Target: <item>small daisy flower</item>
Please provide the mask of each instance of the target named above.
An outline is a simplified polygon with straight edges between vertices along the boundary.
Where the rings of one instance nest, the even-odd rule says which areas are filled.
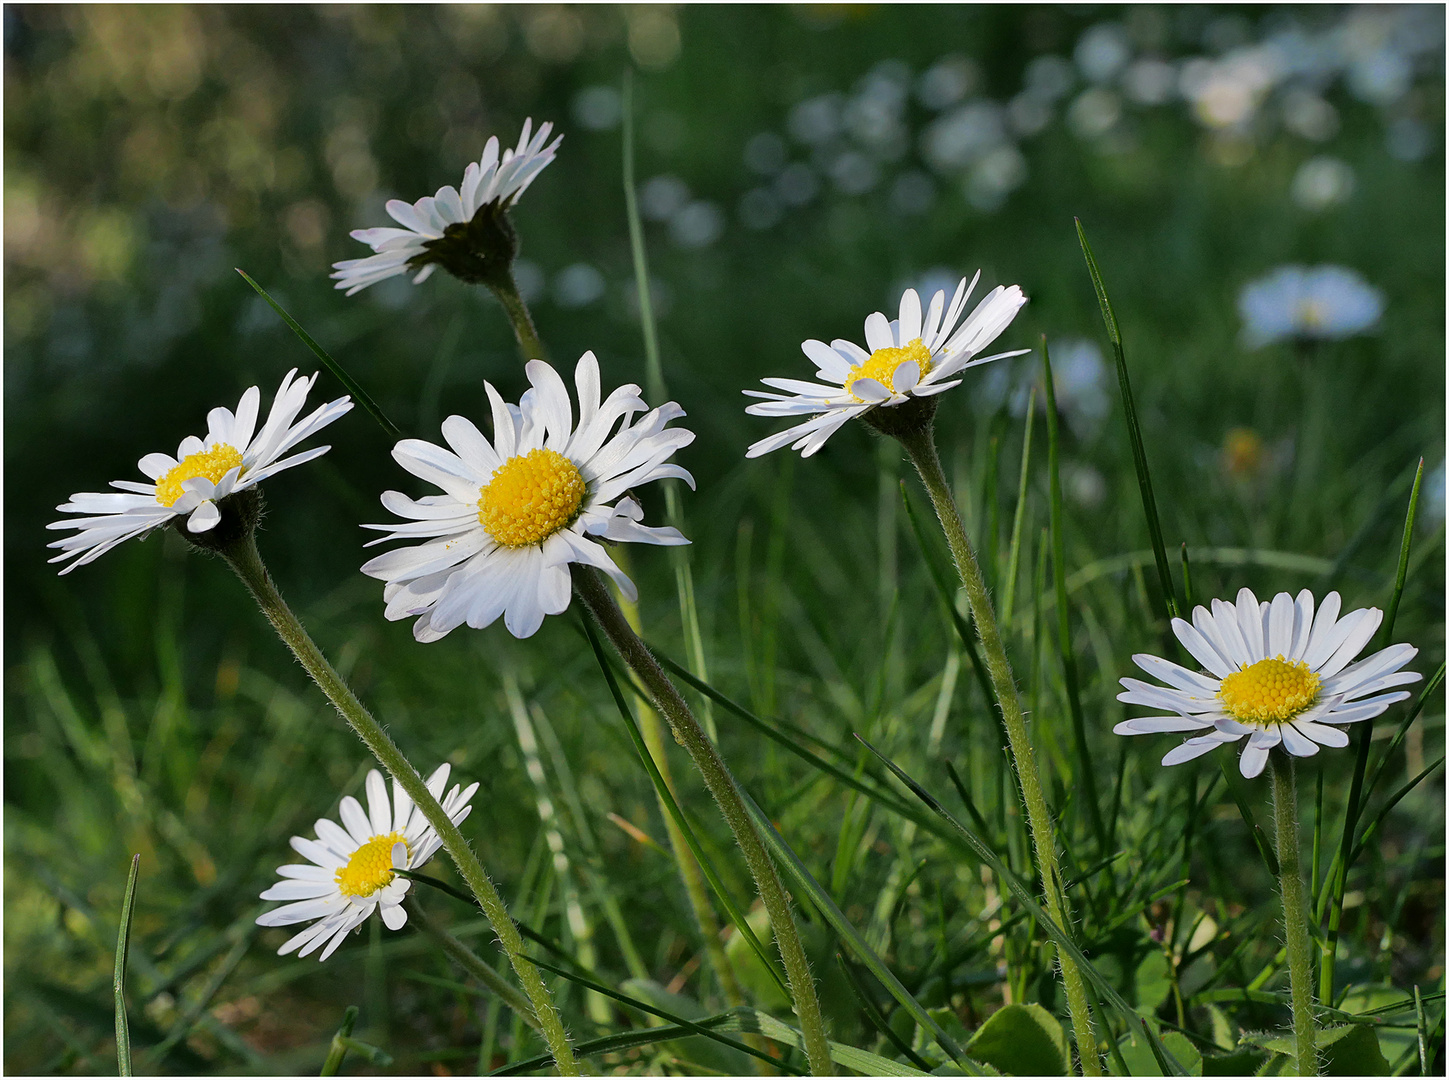
[[[412,205],[397,199],[386,202],[386,211],[403,228],[383,227],[354,230],[349,235],[373,248],[375,255],[334,263],[335,288],[344,289],[349,296],[370,285],[403,273],[415,273],[414,284],[423,282],[439,264],[467,282],[483,281],[496,272],[490,255],[498,258],[497,243],[517,248],[510,229],[502,220],[502,212],[515,204],[535,178],[553,161],[562,136],[545,145],[554,125],[545,123],[531,136],[532,118],[525,120],[517,148],[501,150],[497,136],[490,137],[480,160],[468,164],[460,190],[446,185],[431,197],[424,196]],[[500,257],[505,264],[512,261],[512,250]]]
[[[892,321],[878,311],[865,320],[865,337],[869,350],[840,338],[829,344],[814,339],[803,342],[802,351],[815,365],[820,383],[783,378],[764,378],[761,383],[786,393],[745,390],[745,395],[766,400],[746,407],[748,414],[766,416],[810,416],[806,421],[752,444],[745,455],[752,459],[788,445],[807,458],[819,450],[830,436],[849,420],[878,407],[894,407],[950,389],[962,381],[952,377],[966,369],[1029,351],[1021,350],[974,358],[1006,328],[1027,299],[1018,285],[992,289],[959,328],[955,327],[980,274],[969,283],[962,277],[948,308],[943,290],[937,292],[924,316],[916,289],[907,289],[901,299],[898,320]]]
[[[364,564],[362,572],[385,581],[385,614],[390,621],[418,615],[413,634],[421,642],[435,641],[463,623],[483,629],[502,615],[509,631],[520,639],[534,634],[545,616],[564,612],[571,599],[570,563],[593,565],[608,574],[632,601],[638,594],[598,540],[676,545],[689,542],[674,528],[643,526],[641,505],[626,491],[659,478],[679,477],[694,487],[690,473],[667,459],[695,439],[692,431],[665,426],[685,413],[674,401],[634,418],[647,408],[636,384],[621,386],[600,404],[600,370],[593,352],[586,352],[574,372],[580,412],[575,426],[569,393],[560,375],[547,363],[532,359],[524,369],[531,384],[516,407],[505,403],[492,385],[484,383],[492,408],[493,438],[490,443],[472,422],[455,414],[442,423],[442,433],[452,451],[415,438],[397,443],[392,455],[406,470],[444,490],[415,501],[394,490],[382,494],[382,505],[408,522],[365,526],[389,534],[371,543],[423,538],[422,544],[394,549]]]
[[[206,440],[190,435],[180,443],[175,457],[162,453],[147,454],[137,465],[150,483],[120,480],[110,483],[122,493],[77,493],[56,509],[81,516],[49,523],[47,529],[77,529],[75,534],[47,545],[63,552],[49,561],[53,563],[76,558],[59,573],[63,574],[92,561],[123,542],[185,515],[187,531],[197,535],[213,529],[222,518],[218,504],[227,497],[252,487],[276,473],[314,459],[331,449],[326,444],[286,458],[284,453],[351,410],[353,404],[347,395],[325,404],[294,424],[318,375],[295,380],[296,368],[283,379],[262,430],[253,435],[259,415],[260,391],[254,385],[243,394],[235,414],[223,407],[210,410]]]
[[[1345,747],[1350,739],[1341,726],[1375,717],[1411,694],[1390,689],[1419,681],[1421,674],[1399,670],[1419,652],[1409,644],[1396,644],[1351,664],[1379,627],[1384,613],[1376,608],[1358,609],[1339,619],[1340,594],[1331,591],[1316,612],[1313,593],[1305,589],[1295,598],[1284,592],[1261,604],[1246,587],[1239,592],[1236,605],[1215,598],[1211,611],[1198,605],[1191,624],[1177,617],[1171,625],[1180,643],[1207,671],[1198,673],[1151,654],[1135,654],[1132,661],[1166,687],[1124,677],[1118,700],[1169,713],[1126,720],[1112,729],[1119,735],[1206,730],[1165,754],[1162,765],[1176,765],[1248,735],[1248,742],[1240,758],[1240,772],[1249,779],[1262,773],[1271,749],[1278,746],[1297,757],[1313,756],[1321,746]]]
[[[315,823],[316,840],[293,836],[289,845],[309,862],[278,866],[277,873],[283,880],[260,894],[261,899],[291,901],[256,918],[258,925],[273,927],[308,922],[312,924],[286,941],[278,950],[279,956],[294,952],[303,957],[322,947],[319,960],[325,961],[351,932],[377,910],[388,929],[399,930],[408,920],[402,902],[412,882],[394,871],[418,869],[428,862],[442,844],[434,829],[395,780],[391,805],[382,775],[374,768],[366,776],[367,812],[353,796],[343,797],[340,806],[341,825],[325,817]],[[451,767],[444,763],[428,778],[427,787],[456,826],[471,813],[470,800],[478,788],[477,782],[462,790],[456,783],[443,799]]]
[[[1239,297],[1239,310],[1243,323],[1244,344],[1256,348],[1276,341],[1294,338],[1315,339],[1341,339],[1364,332],[1378,322],[1384,307],[1383,296],[1352,269],[1332,264],[1316,267],[1284,266],[1244,287]]]

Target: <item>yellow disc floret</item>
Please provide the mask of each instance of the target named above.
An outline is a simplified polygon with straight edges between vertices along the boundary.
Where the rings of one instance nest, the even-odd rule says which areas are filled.
[[[865,363],[852,368],[844,383],[844,389],[849,393],[857,379],[864,378],[874,379],[893,391],[893,377],[896,370],[903,363],[914,360],[919,366],[919,373],[922,378],[932,369],[931,353],[919,336],[902,347],[889,347],[875,350]]]
[[[227,472],[243,463],[242,454],[229,444],[219,443],[209,449],[189,455],[169,470],[156,483],[156,499],[161,505],[171,507],[184,495],[183,482],[196,477],[204,477],[218,484]]]
[[[1321,680],[1303,660],[1286,661],[1281,654],[1275,658],[1264,659],[1224,677],[1217,695],[1228,712],[1241,723],[1274,724],[1288,722],[1308,709],[1317,699]]]
[[[586,493],[586,485],[578,469],[570,459],[554,450],[537,448],[524,455],[512,457],[496,470],[487,485],[481,489],[478,514],[480,523],[498,544],[512,548],[536,545],[575,520]]]
[[[406,844],[402,835],[396,831],[388,834],[375,836],[357,849],[345,865],[336,871],[335,880],[340,892],[345,896],[368,897],[394,880],[392,854],[393,847],[400,842]]]

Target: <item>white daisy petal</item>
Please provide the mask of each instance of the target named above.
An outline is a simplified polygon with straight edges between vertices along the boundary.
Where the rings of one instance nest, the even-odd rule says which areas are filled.
[[[1382,622],[1383,614],[1379,608],[1369,608],[1353,612],[1340,622],[1340,627],[1348,625],[1350,629],[1337,649],[1316,670],[1321,677],[1328,678],[1338,673],[1349,664],[1368,643]]]
[[[1235,741],[1239,736],[1217,731],[1189,739],[1171,750],[1164,756],[1161,763],[1165,766],[1172,766],[1198,757],[1227,742]]]
[[[1298,720],[1291,725],[1301,734],[1322,746],[1337,748],[1342,748],[1349,745],[1350,739],[1348,733],[1335,727],[1303,720]]]
[[[1289,753],[1298,757],[1308,757],[1319,753],[1319,744],[1301,732],[1292,724],[1283,724],[1278,727],[1284,749]]]

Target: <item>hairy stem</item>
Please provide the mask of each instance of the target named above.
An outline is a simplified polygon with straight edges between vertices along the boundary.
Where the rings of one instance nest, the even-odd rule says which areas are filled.
[[[786,894],[762,840],[742,800],[736,781],[674,684],[629,625],[600,573],[590,566],[574,566],[574,590],[625,663],[637,675],[652,698],[654,706],[666,719],[677,741],[688,751],[736,838],[766,909],[786,972],[805,1043],[806,1054],[813,1075],[834,1074],[823,1019],[813,979]]]
[[[1279,865],[1295,1044],[1296,1073],[1302,1076],[1316,1075],[1318,1071],[1315,1025],[1313,1015],[1312,946],[1307,921],[1307,896],[1300,867],[1299,836],[1296,803],[1296,785],[1293,758],[1286,753],[1270,752],[1277,855]]]
[[[939,460],[930,420],[916,427],[892,432],[908,452],[932,500],[968,598],[974,622],[1005,727],[1014,768],[1018,776],[1049,914],[1069,934],[1073,924],[1068,899],[1062,886],[1053,828],[1039,777],[1018,692],[982,574]],[[1057,956],[1083,1073],[1092,1077],[1102,1073],[1084,979],[1074,960],[1058,951]]]
[[[512,326],[525,359],[547,359],[528,307],[519,294],[511,269],[488,281],[488,285],[504,308]]]
[[[526,992],[543,1035],[561,1075],[579,1075],[567,1033],[538,970],[526,958],[521,937],[497,891],[474,852],[426,786],[423,779],[322,654],[278,592],[263,563],[250,530],[239,539],[219,550],[243,581],[285,643],[366,746],[415,803],[433,827],[492,926]]]

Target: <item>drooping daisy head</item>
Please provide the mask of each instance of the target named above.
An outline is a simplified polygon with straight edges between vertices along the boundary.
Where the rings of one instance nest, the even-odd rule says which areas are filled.
[[[553,160],[562,135],[548,143],[553,124],[544,123],[531,135],[532,119],[525,120],[517,148],[501,150],[497,136],[490,137],[480,160],[468,164],[460,190],[448,185],[412,204],[396,199],[386,202],[387,213],[401,226],[353,230],[349,235],[373,248],[374,255],[334,263],[335,286],[350,295],[379,281],[405,273],[415,273],[414,284],[423,282],[439,265],[469,283],[486,283],[496,275],[506,273],[517,250],[517,241],[503,211],[514,205],[537,176]]]
[[[1292,265],[1282,267],[1244,287],[1239,297],[1239,310],[1243,323],[1243,340],[1251,348],[1286,339],[1341,339],[1364,332],[1378,322],[1384,307],[1383,295],[1351,268],[1333,265],[1306,267]]]
[[[751,459],[788,445],[809,458],[847,421],[880,407],[895,407],[940,393],[959,384],[958,374],[963,370],[1029,351],[1019,350],[977,358],[977,354],[1005,330],[1027,299],[1019,286],[995,287],[957,329],[957,323],[980,274],[969,282],[962,278],[948,307],[944,290],[938,291],[924,314],[917,291],[907,288],[901,299],[898,320],[891,320],[876,311],[865,320],[866,349],[841,338],[829,344],[813,339],[802,342],[802,351],[816,366],[819,383],[785,378],[764,378],[762,383],[785,393],[745,390],[746,395],[764,400],[746,407],[747,414],[766,416],[809,416],[802,422],[751,445],[745,455]]]
[[[482,629],[502,616],[509,631],[518,639],[533,635],[546,615],[562,613],[571,601],[570,563],[591,565],[608,573],[631,600],[638,594],[599,541],[677,545],[689,542],[675,528],[643,526],[641,505],[627,492],[653,480],[677,476],[693,486],[691,474],[667,459],[695,438],[687,429],[666,426],[685,412],[673,401],[633,419],[647,409],[637,385],[622,385],[601,402],[599,366],[592,351],[585,353],[576,366],[577,423],[565,382],[548,363],[532,359],[525,368],[531,387],[516,406],[505,403],[492,384],[484,384],[492,407],[493,437],[489,440],[465,417],[451,415],[441,426],[448,449],[417,439],[399,441],[392,455],[406,470],[443,490],[416,500],[393,490],[383,493],[382,505],[408,522],[364,526],[388,533],[372,544],[397,539],[423,540],[376,557],[361,567],[364,573],[384,581],[387,619],[415,616],[414,635],[421,642],[435,641],[463,623]]]
[[[272,475],[320,456],[331,447],[324,445],[287,457],[282,455],[353,408],[347,395],[321,406],[300,421],[295,421],[318,374],[297,380],[295,368],[284,377],[265,423],[258,432],[260,391],[254,385],[243,394],[235,414],[223,407],[210,410],[206,439],[189,436],[180,443],[175,457],[164,453],[147,454],[137,465],[150,482],[115,480],[110,485],[121,493],[77,493],[56,509],[76,516],[49,523],[47,529],[75,529],[77,533],[47,545],[62,550],[50,563],[74,559],[61,574],[92,561],[124,541],[184,516],[189,534],[202,535],[215,528],[222,516],[219,504],[229,496],[248,490]]]
[[[1248,735],[1240,761],[1241,774],[1250,778],[1261,773],[1274,746],[1300,757],[1315,755],[1321,746],[1344,747],[1350,740],[1342,726],[1376,717],[1410,693],[1391,689],[1418,681],[1421,674],[1399,670],[1419,651],[1409,644],[1396,644],[1351,664],[1379,627],[1384,613],[1376,608],[1358,609],[1340,618],[1340,594],[1330,591],[1316,611],[1314,595],[1306,588],[1295,598],[1284,592],[1262,604],[1244,587],[1234,603],[1214,599],[1211,610],[1196,606],[1191,623],[1175,618],[1172,625],[1179,642],[1206,669],[1198,673],[1151,654],[1133,655],[1134,663],[1166,686],[1123,677],[1120,701],[1156,709],[1160,714],[1130,719],[1113,727],[1116,734],[1203,731],[1167,753],[1161,764],[1173,766]]]
[[[340,804],[341,825],[326,817],[315,822],[315,839],[292,836],[290,846],[309,862],[284,865],[276,869],[282,880],[260,894],[261,899],[290,901],[256,918],[257,924],[268,927],[312,923],[278,948],[279,956],[295,952],[304,957],[321,947],[319,959],[325,961],[349,934],[377,910],[388,929],[398,930],[408,921],[402,902],[411,882],[394,871],[422,868],[442,844],[436,832],[398,784],[393,781],[391,805],[382,775],[374,768],[366,776],[367,811],[350,794]],[[470,801],[479,786],[476,782],[462,790],[457,784],[443,797],[451,767],[444,763],[427,779],[427,787],[456,826],[471,813]]]

